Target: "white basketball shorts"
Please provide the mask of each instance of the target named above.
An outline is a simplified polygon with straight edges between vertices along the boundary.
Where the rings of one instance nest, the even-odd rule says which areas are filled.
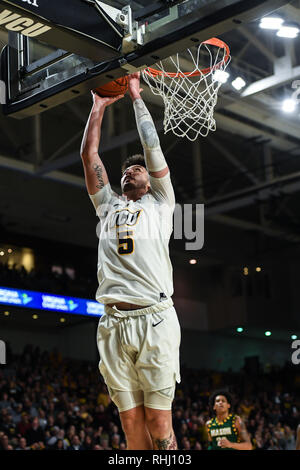
[[[152,306],[136,310],[126,311],[119,310],[115,307],[105,307],[105,314],[100,318],[97,331],[97,343],[100,356],[99,369],[111,394],[117,391],[128,391],[132,392],[139,391],[147,392],[160,391],[174,387],[176,382],[180,382],[179,350],[181,338],[180,326],[172,300],[168,299]]]

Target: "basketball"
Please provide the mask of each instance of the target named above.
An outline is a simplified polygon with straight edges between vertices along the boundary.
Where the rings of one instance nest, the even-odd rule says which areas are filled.
[[[126,93],[128,89],[128,76],[124,76],[124,77],[119,78],[103,85],[93,90],[102,97],[114,97],[120,95],[122,95]]]

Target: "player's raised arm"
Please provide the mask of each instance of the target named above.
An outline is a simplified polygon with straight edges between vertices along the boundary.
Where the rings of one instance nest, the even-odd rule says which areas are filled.
[[[122,95],[112,98],[102,98],[95,93],[92,92],[93,98],[93,104],[85,129],[81,145],[81,151],[80,151],[84,169],[86,185],[89,194],[94,195],[100,191],[109,182],[107,174],[98,152],[101,134],[101,126],[105,109],[109,105],[123,97]]]
[[[137,127],[143,148],[147,170],[150,176],[151,191],[155,198],[160,201],[165,203],[174,209],[175,205],[175,196],[170,177],[170,172],[161,148],[159,138],[152,118],[140,94],[141,90],[140,85],[140,73],[139,72],[129,75],[129,83],[128,90],[132,100],[134,109]]]
[[[138,131],[143,148],[148,172],[153,177],[160,178],[165,176],[169,171],[166,161],[161,149],[158,135],[152,118],[140,94],[141,89],[140,86],[140,75],[138,71],[137,73],[130,74],[129,79],[129,92],[132,99]]]

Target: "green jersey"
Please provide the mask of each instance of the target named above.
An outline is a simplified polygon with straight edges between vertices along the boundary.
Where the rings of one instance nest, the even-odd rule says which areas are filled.
[[[212,440],[209,447],[209,450],[225,450],[228,448],[222,448],[218,446],[218,442],[222,437],[226,437],[229,441],[235,443],[240,442],[239,436],[236,428],[236,424],[237,415],[233,414],[229,414],[225,420],[221,422],[218,421],[217,416],[210,420],[207,426],[208,427],[208,431]]]

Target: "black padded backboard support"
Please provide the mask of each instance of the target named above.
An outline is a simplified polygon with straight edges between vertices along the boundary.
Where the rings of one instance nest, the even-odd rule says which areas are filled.
[[[17,32],[40,40],[55,47],[60,48],[97,61],[101,61],[105,59],[111,59],[120,55],[123,36],[123,31],[120,26],[113,22],[113,29],[94,7],[92,3],[82,0],[0,0],[0,27],[7,30]]]
[[[42,5],[47,5],[47,10],[40,10],[37,17],[35,7],[21,0],[6,1],[0,0],[0,27],[7,27],[5,23],[1,23],[1,14],[4,6],[11,9],[11,4],[23,6],[22,15],[29,14],[37,21],[47,25],[51,24],[53,40],[49,30],[35,38],[61,49],[56,53],[62,56],[59,63],[61,69],[67,70],[70,63],[79,63],[74,74],[62,73],[58,77],[58,81],[46,88],[41,80],[36,86],[28,87],[12,97],[10,79],[17,60],[15,56],[18,48],[6,47],[1,56],[1,79],[7,84],[7,100],[2,112],[18,118],[34,115],[69,100],[78,95],[116,78],[153,64],[177,52],[182,52],[190,46],[214,36],[218,36],[243,24],[261,17],[290,2],[286,0],[199,0],[198,4],[202,6],[170,22],[167,21],[158,28],[147,31],[146,26],[145,44],[124,55],[121,50],[122,37],[116,32],[100,31],[102,23],[100,14],[85,0],[52,0],[48,2],[34,0]],[[91,34],[87,35],[88,22],[97,23],[94,48],[90,48]],[[68,17],[69,10],[75,4],[88,9],[83,24],[75,8]],[[75,43],[62,41],[62,34],[73,34],[76,39]],[[19,78],[30,81],[27,75],[32,76],[32,71],[23,69],[23,77],[18,73]],[[99,62],[99,43],[105,50]],[[182,4],[185,9],[188,2]],[[30,5],[30,12],[26,13]],[[109,39],[109,34],[114,37]],[[97,51],[94,56],[95,46]]]

